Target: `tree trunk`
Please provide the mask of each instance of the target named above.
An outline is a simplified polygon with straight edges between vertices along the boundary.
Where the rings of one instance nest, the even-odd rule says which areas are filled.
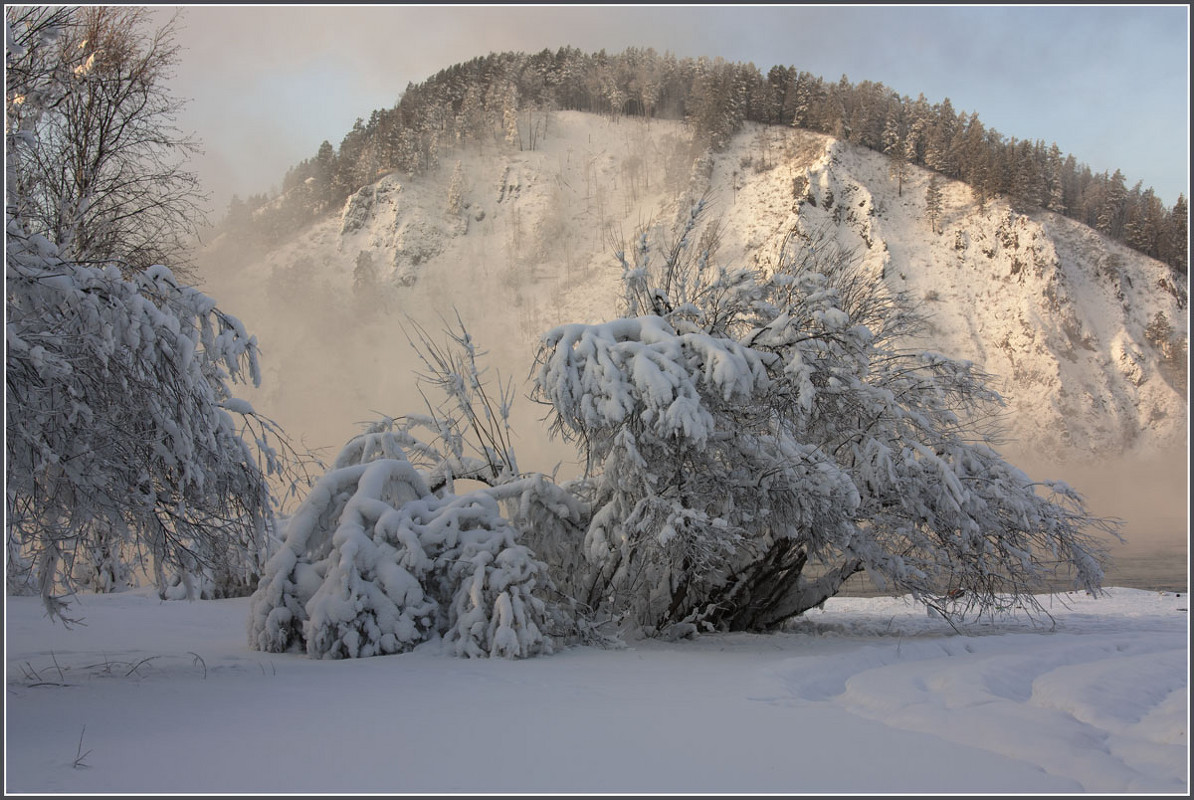
[[[732,631],[760,631],[774,629],[788,619],[818,606],[837,593],[846,579],[861,570],[861,561],[851,560],[813,580],[806,580],[802,575],[807,562],[807,552],[794,540],[782,540],[775,543],[762,558],[729,580],[721,593],[710,600],[718,609],[706,619],[720,629]]]
[[[788,619],[821,605],[827,599],[837,594],[844,582],[862,568],[861,561],[853,560],[844,563],[839,567],[812,581],[806,581],[801,577],[791,585],[786,595],[770,607],[767,614],[758,616],[752,629],[772,629]]]
[[[716,610],[707,620],[717,627],[733,631],[760,629],[755,620],[770,616],[769,611],[787,595],[791,586],[797,585],[807,559],[807,553],[795,540],[784,539],[774,543],[763,556],[743,571],[729,579],[721,593],[710,598]]]

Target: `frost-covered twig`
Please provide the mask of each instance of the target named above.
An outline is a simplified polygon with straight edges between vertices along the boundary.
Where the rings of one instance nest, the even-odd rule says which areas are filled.
[[[82,751],[82,745],[86,727],[85,723],[81,730],[75,758],[72,764],[73,768],[77,769],[90,767],[85,762],[86,757],[93,751],[89,749],[86,753]]]

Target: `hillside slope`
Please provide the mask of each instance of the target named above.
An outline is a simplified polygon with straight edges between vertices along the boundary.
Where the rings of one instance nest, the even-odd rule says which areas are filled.
[[[247,397],[309,447],[335,449],[366,419],[421,411],[426,407],[413,376],[419,365],[406,337],[412,320],[436,335],[456,313],[523,397],[538,335],[561,322],[596,322],[617,314],[621,269],[612,253],[646,225],[666,231],[703,194],[711,199],[710,219],[723,223],[719,260],[729,264],[769,258],[793,228],[853,248],[877,280],[921,303],[933,323],[920,346],[983,365],[1007,400],[1008,439],[1001,449],[1032,474],[1065,479],[1092,498],[1094,510],[1129,520],[1132,535],[1154,527],[1172,540],[1183,526],[1187,435],[1186,348],[1188,337],[1185,287],[1174,287],[1169,269],[1052,212],[1018,213],[999,200],[979,209],[965,185],[942,181],[943,210],[935,233],[924,211],[929,172],[912,168],[901,193],[884,156],[806,131],[750,127],[714,158],[698,151],[682,124],[561,112],[542,117],[536,150],[519,152],[504,144],[444,152],[437,172],[412,178],[392,173],[351,197],[342,209],[281,247],[266,251],[218,240],[202,255],[207,289],[262,341],[264,384]],[[523,398],[515,408],[522,468],[572,471],[570,448],[544,438],[543,410]]]
[[[730,231],[749,231],[742,257],[765,251],[793,223],[808,231],[830,229],[841,243],[855,248],[866,265],[892,289],[920,302],[933,323],[923,346],[978,363],[997,378],[996,384],[1008,401],[1010,434],[1021,450],[1039,455],[1108,456],[1168,446],[1185,439],[1187,409],[1184,359],[1187,334],[1185,289],[1173,286],[1169,268],[1105,238],[1080,224],[1051,212],[1019,213],[998,200],[979,209],[966,185],[942,181],[942,210],[937,230],[932,229],[924,206],[930,172],[913,168],[900,193],[883,155],[827,139],[824,153],[805,171],[806,199],[795,214],[783,207],[791,189],[785,175],[765,174],[744,179],[726,219]],[[713,175],[714,187],[732,181],[735,152],[730,152]],[[749,143],[739,140],[736,148],[749,156]]]

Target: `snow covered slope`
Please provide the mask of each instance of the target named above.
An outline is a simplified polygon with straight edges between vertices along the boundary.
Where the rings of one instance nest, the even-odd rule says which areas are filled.
[[[722,224],[721,262],[769,258],[792,227],[827,236],[856,251],[877,279],[921,302],[933,321],[924,348],[975,361],[992,373],[1009,404],[1010,451],[1055,462],[1181,448],[1186,438],[1185,346],[1188,339],[1185,286],[1174,287],[1169,268],[1100,236],[1085,226],[1049,212],[1019,213],[1000,200],[979,209],[967,186],[942,180],[943,210],[935,233],[925,213],[925,192],[931,173],[912,167],[901,192],[882,155],[801,130],[749,127],[722,154],[702,155],[679,123],[561,112],[546,117],[546,133],[532,152],[496,144],[442,153],[439,171],[421,177],[390,175],[350,197],[341,214],[323,220],[289,243],[247,263],[219,243],[208,250],[205,287],[261,339],[267,375],[257,405],[313,446],[337,447],[374,413],[400,414],[422,409],[411,375],[416,364],[401,327],[408,315],[433,332],[457,312],[507,376],[520,380],[529,372],[538,334],[563,322],[594,322],[617,314],[620,268],[612,254],[643,225],[668,226],[706,191]],[[523,436],[535,436],[541,411],[525,402]]]
[[[1185,290],[1174,288],[1168,267],[1113,242],[1074,221],[1049,212],[1019,213],[1000,200],[980,210],[965,184],[942,181],[943,211],[935,231],[924,210],[929,171],[913,169],[900,194],[883,155],[829,140],[822,156],[806,169],[807,201],[798,208],[800,224],[807,229],[830,228],[842,243],[856,247],[864,262],[893,289],[921,302],[933,325],[923,346],[978,363],[997,377],[997,385],[1008,401],[1012,436],[1035,454],[1113,455],[1141,447],[1150,448],[1183,440],[1186,428],[1185,377],[1166,356],[1165,344],[1187,341]],[[754,229],[744,247],[762,250],[795,221],[782,202],[789,188],[784,176],[772,174],[746,180],[726,218],[730,230]],[[1160,312],[1171,328],[1164,343],[1149,341],[1147,330]],[[714,185],[733,181],[733,174],[715,171]],[[724,171],[733,164],[734,152],[718,165]]]

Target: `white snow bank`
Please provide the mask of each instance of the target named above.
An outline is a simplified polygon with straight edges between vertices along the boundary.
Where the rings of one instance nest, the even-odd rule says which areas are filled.
[[[405,655],[334,662],[250,651],[244,641],[245,599],[163,604],[146,591],[77,598],[88,625],[68,631],[44,619],[36,598],[7,598],[6,791],[22,793],[417,792],[949,792],[1155,792],[1185,794],[1188,790],[1188,597],[1182,594],[1113,589],[1099,600],[1079,593],[1043,599],[1055,625],[1019,618],[969,623],[960,633],[902,598],[834,598],[778,635],[712,635],[680,642],[641,641],[621,650],[578,648],[527,661],[456,659],[434,641]]]

